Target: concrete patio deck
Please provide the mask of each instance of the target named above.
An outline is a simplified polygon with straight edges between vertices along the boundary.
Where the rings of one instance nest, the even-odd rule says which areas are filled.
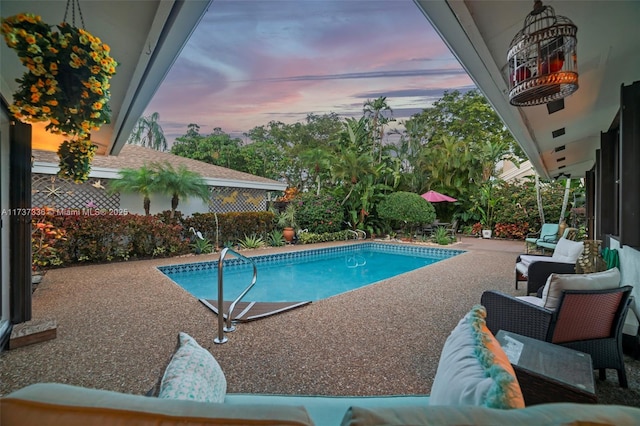
[[[226,373],[228,392],[340,395],[429,394],[444,341],[461,317],[478,301],[483,290],[496,289],[517,295],[525,291],[514,289],[513,272],[515,257],[525,249],[522,242],[464,238],[450,248],[467,250],[466,253],[364,288],[317,302],[290,312],[239,326],[225,345],[215,345],[216,316],[193,297],[157,270],[156,266],[216,259],[217,254],[75,267],[49,271],[33,295],[33,318],[53,318],[58,322],[57,339],[4,352],[0,356],[0,395],[36,382],[58,382],[130,393],[145,393],[155,384],[174,350],[178,332],[186,331],[212,352]],[[600,402],[640,406],[640,361],[627,359],[630,389],[619,389],[614,372],[610,372],[606,382],[596,382]],[[242,252],[247,255],[313,248],[335,244],[276,248]]]

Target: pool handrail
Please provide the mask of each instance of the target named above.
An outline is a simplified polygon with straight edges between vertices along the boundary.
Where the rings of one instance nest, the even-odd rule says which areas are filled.
[[[214,338],[214,343],[219,344],[227,342],[228,340],[224,333],[227,332],[233,332],[236,328],[232,322],[232,313],[236,305],[251,289],[255,284],[257,280],[257,266],[254,260],[239,253],[229,247],[225,247],[221,252],[218,261],[218,308],[218,337]],[[224,313],[223,272],[224,259],[229,252],[241,259],[250,263],[253,268],[253,276],[250,284],[230,305],[227,314],[227,327],[224,326]]]

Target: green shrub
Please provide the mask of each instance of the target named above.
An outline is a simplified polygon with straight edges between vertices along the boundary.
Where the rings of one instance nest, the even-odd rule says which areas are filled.
[[[407,226],[411,228],[424,223],[432,223],[436,217],[435,210],[431,203],[424,200],[420,195],[413,193],[399,191],[386,196],[384,200],[378,204],[377,211],[380,218],[393,221],[395,225],[403,229]]]
[[[274,229],[274,214],[271,212],[243,212],[221,213],[217,213],[218,226],[216,230],[216,214],[212,213],[195,213],[190,217],[184,218],[182,222],[185,229],[192,227],[214,242],[233,241],[238,241],[246,235],[256,234],[259,235],[266,235]]]
[[[308,192],[298,195],[293,202],[296,206],[296,217],[298,225],[301,229],[308,229],[308,231],[319,234],[329,232],[337,232],[343,228],[344,216],[344,209],[336,198],[328,194],[317,195]]]
[[[76,214],[61,215],[52,217],[52,223],[57,227],[65,230],[65,239],[57,242],[57,251],[62,267],[79,263],[98,263],[135,258],[146,258],[184,254],[189,252],[189,241],[183,235],[183,227],[179,225],[165,224],[156,217],[131,214],[127,215],[97,215],[81,214]]]
[[[318,234],[309,232],[303,232],[298,235],[298,244],[309,244],[325,242],[334,241],[343,241],[348,239],[352,237],[352,235],[347,229],[342,231],[327,233]]]

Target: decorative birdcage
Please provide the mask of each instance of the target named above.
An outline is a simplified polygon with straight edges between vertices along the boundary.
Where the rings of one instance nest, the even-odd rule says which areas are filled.
[[[577,26],[573,24],[571,20],[563,16],[556,15],[552,7],[543,5],[541,0],[535,0],[532,12],[527,15],[522,29],[516,35],[510,44],[507,56],[508,63],[509,95],[510,103],[515,106],[531,106],[543,104],[567,97],[578,89],[578,74],[576,49],[577,41]]]

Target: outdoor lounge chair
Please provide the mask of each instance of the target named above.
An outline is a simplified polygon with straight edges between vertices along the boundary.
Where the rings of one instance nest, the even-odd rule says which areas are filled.
[[[547,239],[542,241],[538,241],[536,244],[537,248],[541,248],[543,253],[547,250],[554,250],[556,246],[559,239],[553,240]],[[578,230],[577,228],[567,227],[563,232],[561,238],[563,238],[574,241],[576,240]]]
[[[559,225],[554,223],[546,223],[542,225],[540,232],[534,233],[530,233],[526,235],[525,241],[526,249],[526,253],[529,253],[529,245],[531,244],[535,247],[537,247],[538,242],[554,242],[558,240],[557,236],[559,229]]]
[[[515,287],[517,290],[519,281],[527,281],[527,294],[536,293],[544,286],[548,278],[551,273],[575,273],[575,265],[578,258],[583,252],[584,246],[582,242],[577,242],[561,238],[558,242],[552,256],[534,255],[518,255],[515,268]]]
[[[627,388],[627,382],[622,349],[622,331],[628,308],[632,300],[631,294],[632,286],[627,286],[601,289],[620,279],[618,269],[597,273],[607,277],[596,283],[595,274],[575,275],[578,279],[585,280],[585,275],[591,275],[585,281],[598,290],[572,290],[564,289],[559,292],[559,299],[549,296],[553,291],[549,290],[545,298],[536,301],[531,297],[519,298],[497,291],[484,291],[480,302],[487,310],[486,325],[494,334],[501,330],[512,332],[532,338],[557,344],[590,354],[594,369],[598,369],[601,381],[607,377],[605,369],[609,368],[617,370],[620,387]],[[551,303],[552,299],[557,302]]]

